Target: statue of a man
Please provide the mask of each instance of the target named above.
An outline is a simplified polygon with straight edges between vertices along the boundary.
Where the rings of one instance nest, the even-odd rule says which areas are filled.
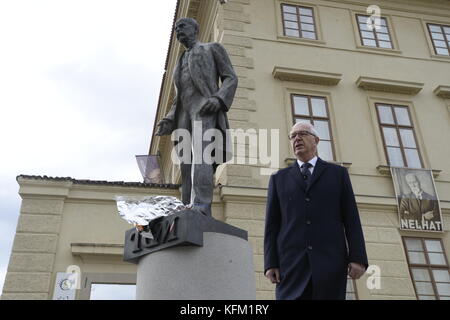
[[[189,131],[191,139],[189,150],[178,148],[177,153],[180,159],[180,164],[182,183],[182,200],[184,204],[191,204],[195,210],[199,210],[207,216],[211,216],[211,205],[214,187],[213,176],[218,164],[231,160],[232,152],[231,140],[228,134],[229,125],[226,113],[231,106],[237,86],[238,80],[228,56],[223,46],[218,43],[202,43],[198,41],[199,25],[193,18],[180,18],[175,25],[175,31],[177,39],[186,49],[178,60],[173,77],[176,93],[173,103],[169,112],[157,125],[159,127],[156,135],[169,135],[176,129],[185,129]],[[204,133],[211,129],[220,134],[206,140]],[[204,158],[206,153],[216,159],[212,162]],[[182,144],[182,139],[175,142],[175,147]],[[192,152],[191,157],[186,157],[185,151]]]

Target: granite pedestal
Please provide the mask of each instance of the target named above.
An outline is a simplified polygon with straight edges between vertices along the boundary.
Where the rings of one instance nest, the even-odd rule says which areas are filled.
[[[124,260],[138,264],[136,290],[136,298],[140,300],[155,300],[159,299],[170,300],[249,300],[256,299],[256,291],[252,249],[247,239],[247,232],[243,230],[216,220],[211,217],[207,217],[196,211],[187,210],[170,216],[158,219],[149,226],[154,236],[154,240],[143,237],[134,229],[127,230],[125,242]]]

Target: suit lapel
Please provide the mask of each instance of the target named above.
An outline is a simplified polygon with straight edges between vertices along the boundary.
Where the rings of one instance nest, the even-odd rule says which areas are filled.
[[[318,158],[312,175],[310,179],[311,179],[307,188],[306,191],[308,191],[319,178],[323,172],[324,172],[327,167],[327,163],[319,158]]]
[[[210,97],[213,93],[208,92],[206,83],[205,74],[205,68],[208,72],[208,67],[204,61],[207,61],[206,57],[207,53],[205,48],[202,43],[199,43],[191,49],[188,60],[189,71],[190,71],[192,81],[199,92],[205,97]]]
[[[301,172],[298,164],[296,160],[291,166],[291,175],[290,175],[304,192],[306,191],[306,184],[301,173]]]
[[[174,76],[173,76],[176,89],[177,88],[179,88],[180,74],[181,69],[182,61],[186,52],[185,50],[180,57],[174,71]]]

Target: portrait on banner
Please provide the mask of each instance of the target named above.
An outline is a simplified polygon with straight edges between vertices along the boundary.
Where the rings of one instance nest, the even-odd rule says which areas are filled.
[[[136,159],[141,173],[143,177],[144,183],[153,183],[160,184],[164,182],[160,168],[159,160],[159,156],[155,155],[136,155]]]
[[[397,200],[400,228],[406,230],[415,230],[443,232],[443,222],[438,197],[435,186],[433,176],[431,170],[390,167]]]

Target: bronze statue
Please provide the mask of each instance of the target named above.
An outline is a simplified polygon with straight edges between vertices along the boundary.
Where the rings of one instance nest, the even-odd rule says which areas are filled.
[[[213,176],[218,165],[231,159],[232,153],[231,140],[228,133],[229,125],[226,113],[230,108],[236,91],[238,80],[226,51],[220,43],[202,43],[198,41],[199,25],[193,18],[180,18],[175,25],[176,38],[186,49],[178,60],[173,76],[176,94],[169,112],[157,125],[159,127],[156,135],[169,135],[177,129],[186,129],[190,134],[190,148],[182,150],[176,146],[181,144],[183,139],[174,142],[180,161],[182,184],[182,200],[184,204],[191,204],[194,210],[198,210],[207,216],[211,216],[211,205],[214,187]],[[220,136],[215,136],[214,140],[204,141],[205,132],[211,129],[216,129]],[[215,159],[212,163],[203,157],[205,152]],[[183,153],[193,151],[188,157]],[[214,147],[210,154],[211,143]],[[193,134],[197,131],[201,134]]]

